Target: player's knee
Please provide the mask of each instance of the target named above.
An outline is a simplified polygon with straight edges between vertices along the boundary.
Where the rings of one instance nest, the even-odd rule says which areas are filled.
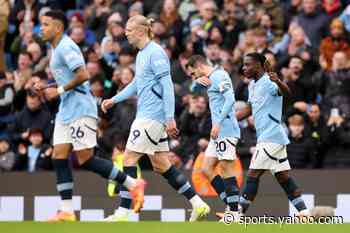
[[[223,170],[226,171],[233,170],[234,160],[222,160],[221,162],[220,160],[220,165]]]
[[[288,181],[289,177],[289,176],[288,174],[283,172],[278,172],[280,173],[276,173],[275,176],[279,184],[280,183],[286,183]]]
[[[166,172],[169,168],[169,167],[164,165],[164,164],[159,163],[155,163],[151,165],[153,166],[153,171],[159,174],[162,174]]]
[[[123,161],[123,166],[127,167],[136,166],[138,160],[139,159],[134,156],[131,156],[127,154],[126,153]]]
[[[54,151],[51,158],[54,159],[58,160],[59,159],[67,159],[68,157],[68,156],[62,153],[57,152],[59,151]]]
[[[264,172],[260,171],[250,169],[249,171],[248,169],[248,174],[246,174],[250,177],[255,178],[259,178],[263,173]]]
[[[214,166],[212,166],[208,164],[204,164],[201,169],[201,171],[206,177],[210,179],[213,175],[214,173]]]

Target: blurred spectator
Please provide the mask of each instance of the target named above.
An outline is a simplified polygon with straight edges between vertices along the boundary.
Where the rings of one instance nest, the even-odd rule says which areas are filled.
[[[18,147],[18,152],[16,164],[16,170],[24,170],[30,172],[34,172],[38,170],[47,170],[52,169],[51,159],[52,151],[53,153],[53,148],[47,144],[43,144],[43,132],[39,129],[34,128],[30,130],[28,139],[30,144],[27,146],[21,143]]]
[[[290,38],[286,39],[287,43],[283,40],[279,43],[275,45],[275,49],[276,55],[278,62],[278,67],[282,67],[286,65],[292,56],[299,56],[305,61],[308,72],[314,72],[317,61],[315,57],[316,55],[313,48],[310,45],[303,29],[299,26],[294,24],[290,26],[289,31]]]
[[[310,103],[316,98],[315,87],[313,84],[313,81],[304,68],[304,62],[301,58],[297,56],[292,56],[289,61],[288,67],[282,69],[281,71],[283,78],[287,83],[290,89],[293,94],[291,97],[286,100],[290,105],[298,101],[304,101]]]
[[[15,123],[15,127],[13,135],[13,139],[17,142],[27,142],[29,138],[30,133],[30,129],[36,128],[43,131],[44,138],[44,142],[49,142],[51,139],[53,128],[53,121],[52,116],[45,105],[41,102],[41,97],[32,91],[28,91],[26,98],[26,105],[22,111],[16,114]]]
[[[10,51],[12,52],[13,58],[13,59],[17,59],[19,54],[23,51],[27,49],[27,48],[32,42],[36,42],[37,43],[41,46],[45,46],[41,39],[38,35],[34,34],[33,30],[34,28],[34,23],[31,21],[26,24],[22,22],[19,27],[19,35],[15,38],[11,44]]]
[[[328,16],[332,18],[338,16],[341,12],[342,9],[341,4],[341,0],[323,0],[322,3],[322,7],[324,10],[328,15]]]
[[[180,44],[181,46],[183,33],[184,24],[179,14],[177,9],[177,5],[175,0],[164,0],[163,3],[161,11],[159,17],[160,22],[162,22],[165,28],[166,33],[167,32],[175,38],[178,47]]]
[[[94,32],[86,27],[85,22],[85,20],[83,16],[80,12],[76,12],[70,16],[69,21],[69,28],[70,30],[75,27],[81,27],[84,29],[84,33],[85,41],[89,46],[93,45],[96,41],[96,37]]]
[[[225,31],[226,31],[223,44],[223,47],[232,50],[235,48],[238,42],[239,36],[240,33],[245,30],[246,26],[244,21],[238,17],[240,13],[238,6],[233,2],[227,1],[225,1],[223,14],[221,14],[222,18],[222,22],[225,27]]]
[[[269,16],[274,28],[275,28],[278,35],[281,37],[284,24],[284,20],[283,13],[282,9],[278,2],[274,0],[262,0],[260,5],[259,3],[256,10],[255,21],[256,19],[255,25],[259,25],[259,22],[263,21],[263,16],[267,14]]]
[[[314,146],[311,139],[305,130],[305,122],[302,116],[298,114],[294,114],[288,118],[288,122],[289,136],[290,143],[287,147],[288,157],[289,162],[292,168],[306,168],[310,166],[312,159],[313,152]]]
[[[334,54],[332,61],[332,69],[329,71],[322,71],[316,74],[314,78],[321,81],[321,93],[324,94],[324,98],[323,98],[325,110],[329,113],[331,108],[339,108],[340,112],[346,117],[350,117],[350,65],[348,61],[349,57],[343,51],[339,51]]]
[[[127,138],[130,130],[131,125],[136,115],[136,106],[137,102],[135,98],[132,97],[127,100],[119,103],[109,111],[109,113],[106,117],[108,120],[108,129],[106,129],[106,133],[112,132],[115,134],[120,134],[123,138]],[[129,67],[125,67],[120,70],[115,70],[113,79],[115,87],[110,89],[113,89],[118,93],[128,85],[134,78],[134,71]]]
[[[0,0],[0,71],[4,72],[6,67],[5,61],[5,57],[4,50],[6,34],[8,29],[8,18],[10,14],[10,4],[8,0]]]
[[[20,53],[18,58],[17,69],[13,72],[14,76],[14,88],[16,92],[24,88],[25,85],[28,79],[31,77],[32,71],[31,67],[33,63],[33,59],[31,54],[25,51]]]
[[[1,71],[0,72],[0,124],[6,122],[5,119],[5,117],[9,116],[11,112],[12,108],[12,103],[14,99],[14,91],[12,85],[7,82],[5,73]]]
[[[265,29],[261,28],[257,28],[254,30],[254,34],[255,48],[256,52],[260,53],[264,53],[268,51],[269,50],[269,46],[268,42],[267,33]]]
[[[338,19],[334,19],[330,25],[330,36],[329,36],[322,40],[320,47],[320,62],[323,69],[327,70],[327,71],[331,69],[333,56],[337,51],[341,51],[345,52],[350,58],[350,49],[349,42],[346,36],[343,23]]]
[[[186,163],[195,156],[199,153],[198,147],[198,143],[200,139],[209,140],[209,137],[211,125],[211,120],[210,115],[208,112],[208,104],[207,99],[203,96],[195,96],[190,98],[189,105],[183,112],[180,116],[178,126],[181,134],[179,140],[179,145],[176,150],[176,153],[180,156],[182,161]]]
[[[77,44],[83,53],[85,53],[89,47],[89,44],[85,42],[85,31],[83,26],[74,26],[74,27],[70,29],[70,33],[69,35],[72,40]]]
[[[348,168],[350,165],[350,159],[349,155],[350,145],[350,134],[349,121],[346,121],[341,115],[337,114],[332,114],[327,123],[329,133],[329,137],[327,141],[329,150],[328,148],[327,153],[324,162],[324,168]]]
[[[319,4],[317,0],[303,0],[303,8],[302,12],[297,15],[294,21],[303,28],[307,36],[310,40],[311,44],[314,48],[318,48],[322,39],[327,35],[329,19],[327,15],[323,11],[319,9]]]
[[[97,40],[100,41],[103,37],[106,29],[107,21],[107,20],[112,9],[111,8],[112,1],[110,0],[94,0],[94,3],[87,9],[86,10],[88,27],[92,29],[95,32]],[[122,19],[121,15],[119,15],[121,20]]]
[[[15,165],[15,154],[10,148],[10,142],[9,138],[4,136],[0,136],[0,172],[3,171],[12,171]]]
[[[290,1],[285,1],[281,2],[283,5],[284,26],[284,31],[288,29],[289,26],[291,21],[295,18],[302,9],[302,1],[304,0],[292,0]]]
[[[33,59],[33,65],[32,63],[33,71],[33,72],[37,72],[44,71],[49,62],[49,60],[48,56],[43,57],[43,53],[41,48],[39,44],[35,42],[33,42],[29,44],[27,48],[27,52],[30,53]]]
[[[307,121],[306,119],[307,124],[306,129],[309,133],[313,142],[315,150],[313,152],[314,163],[313,166],[315,168],[323,168],[323,163],[324,157],[327,151],[327,147],[328,143],[327,141],[329,136],[328,134],[327,123],[324,116],[323,116],[319,104],[307,104],[304,102],[296,102],[294,105],[295,112],[306,114]]]

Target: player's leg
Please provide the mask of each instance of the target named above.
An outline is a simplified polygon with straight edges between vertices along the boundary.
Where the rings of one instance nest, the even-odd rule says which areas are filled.
[[[72,172],[68,158],[72,148],[68,125],[60,123],[56,121],[54,131],[53,140],[54,150],[53,148],[52,162],[56,175],[56,186],[61,198],[59,209],[56,215],[48,219],[52,222],[61,221],[74,221],[76,220],[73,208],[72,198],[73,192],[73,177]]]
[[[131,177],[127,176],[124,172],[119,170],[113,165],[112,161],[108,160],[95,156],[93,156],[94,150],[95,149],[90,148],[89,149],[85,149],[77,151],[75,151],[76,154],[78,159],[79,165],[83,168],[89,171],[91,171],[101,176],[106,179],[109,179],[114,180],[120,184],[124,185],[126,188],[131,189],[135,187],[136,185],[136,180]]]
[[[219,196],[222,201],[226,204],[226,199],[225,186],[223,178],[218,174],[215,171],[216,165],[218,164],[218,160],[216,156],[216,154],[215,145],[212,145],[211,142],[210,142],[206,151],[205,150],[205,155],[203,160],[202,169],[203,174],[210,180],[212,186],[215,190],[216,192]]]
[[[220,165],[222,168],[222,174],[224,182],[225,187],[226,199],[227,204],[229,207],[230,211],[237,212],[238,210],[239,195],[239,191],[235,172],[233,168],[234,168],[234,160],[222,160],[220,161]]]
[[[97,144],[96,137],[96,133],[97,123],[96,119],[88,117],[84,117],[75,121],[76,122],[71,123],[70,128],[74,128],[70,131],[74,133],[72,133],[73,149],[77,156],[80,166],[85,169],[93,172],[98,174],[104,178],[114,180],[128,189],[134,191],[133,193],[138,195],[134,200],[135,207],[139,205],[143,204],[144,181],[138,180],[126,175],[123,171],[118,170],[114,165],[112,161],[108,160],[95,156],[93,156],[94,148]],[[139,209],[136,208],[133,210],[138,213]],[[140,200],[142,203],[138,203]]]
[[[244,215],[248,209],[250,205],[254,200],[257,194],[261,175],[265,172],[265,170],[259,169],[249,169],[248,172],[246,179],[246,183],[239,201],[242,208],[242,212]]]
[[[149,156],[150,159],[153,166],[154,171],[162,175],[168,182],[170,186],[174,189],[180,194],[184,196],[191,204],[193,208],[193,211],[191,215],[190,221],[195,221],[200,219],[206,216],[210,211],[209,207],[195,192],[193,188],[190,184],[187,178],[181,173],[178,170],[175,166],[170,163],[168,156],[168,151],[162,152],[155,152],[155,154]]]
[[[275,176],[278,182],[285,192],[287,196],[290,201],[298,211],[300,213],[303,215],[311,215],[308,211],[304,201],[301,196],[301,191],[297,185],[296,184],[293,178],[289,176],[289,174],[288,170],[284,170],[286,171],[282,171],[275,173]]]
[[[56,215],[50,218],[49,221],[53,222],[60,221],[74,221],[76,220],[73,208],[72,196],[73,192],[73,179],[72,172],[68,158],[69,154],[71,150],[71,144],[59,144],[54,146],[52,161],[56,174],[56,186],[61,198],[61,202],[59,208],[59,210]]]
[[[216,141],[216,145],[217,155],[220,165],[222,169],[222,174],[224,182],[225,188],[226,197],[226,201],[229,207],[230,211],[234,212],[238,212],[239,193],[237,181],[235,175],[234,167],[234,163],[237,158],[236,151],[236,146],[238,142],[238,138],[228,137],[220,140]]]
[[[121,186],[120,189],[120,195],[121,199],[119,207],[115,210],[114,214],[109,216],[104,220],[106,221],[128,221],[132,208],[132,200],[131,195],[127,188],[125,186]],[[137,166],[136,166],[138,161],[142,156],[142,154],[126,149],[124,153],[123,167],[123,171],[129,176],[135,178],[137,178]],[[136,208],[140,208],[142,207],[138,207]]]

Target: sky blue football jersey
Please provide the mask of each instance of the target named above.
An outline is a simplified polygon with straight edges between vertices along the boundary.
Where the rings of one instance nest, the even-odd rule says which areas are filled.
[[[218,139],[226,137],[233,137],[240,138],[240,130],[237,119],[235,115],[235,111],[234,107],[235,101],[233,85],[229,75],[223,68],[217,68],[208,76],[212,83],[207,89],[207,93],[209,98],[209,105],[211,113],[212,124],[220,124],[220,131],[218,137]],[[199,90],[204,87],[194,82],[193,90]]]
[[[142,49],[138,53],[136,59],[136,68],[135,77],[132,82],[119,93],[111,99],[116,103],[120,102],[136,94],[138,98],[137,103],[137,111],[136,118],[151,119],[163,123],[171,119],[174,119],[175,105],[175,99],[174,88],[171,77],[170,70],[170,61],[165,51],[160,45],[153,41],[151,41]]]
[[[257,134],[257,139],[258,143],[263,142],[277,143],[278,144],[285,145],[289,144],[289,140],[287,135],[281,123],[283,102],[283,97],[279,94],[279,90],[278,85],[271,81],[267,73],[265,73],[258,81],[252,80],[249,84],[248,88],[249,92],[249,97],[248,101],[251,105],[253,114],[254,122]]]
[[[74,71],[78,68],[85,65],[84,59],[79,47],[75,44],[73,40],[66,35],[63,35],[56,48],[52,48],[52,52],[49,67],[58,86],[64,86],[76,77]],[[55,119],[66,124],[83,117],[90,117],[97,118],[97,105],[95,100],[90,91],[90,87],[88,81],[75,88],[65,92],[60,96],[61,100],[58,112]]]

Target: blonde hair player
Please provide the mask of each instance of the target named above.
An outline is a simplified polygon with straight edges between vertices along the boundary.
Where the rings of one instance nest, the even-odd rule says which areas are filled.
[[[177,137],[178,131],[174,117],[175,105],[174,89],[170,72],[170,63],[166,53],[161,46],[152,40],[153,36],[152,29],[152,19],[148,19],[141,15],[137,15],[130,18],[127,23],[125,33],[130,44],[136,47],[139,51],[136,58],[136,68],[134,80],[113,98],[103,101],[102,108],[105,112],[115,104],[125,100],[136,94],[138,98],[136,117],[131,127],[125,153],[124,167],[124,171],[132,177],[136,177],[136,162],[145,154],[149,155],[154,171],[161,174],[176,191],[186,197],[192,205],[193,209],[191,214],[190,221],[196,221],[205,217],[210,211],[209,207],[195,192],[185,176],[178,171],[170,162],[168,156],[169,152],[168,137]],[[120,206],[106,221],[128,221],[130,204],[128,191],[124,190],[120,193],[122,198]]]

